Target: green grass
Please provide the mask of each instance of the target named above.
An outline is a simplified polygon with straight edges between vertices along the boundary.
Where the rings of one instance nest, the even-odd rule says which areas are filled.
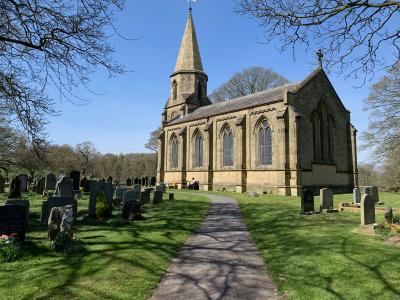
[[[26,236],[28,240],[25,246],[25,255],[21,260],[10,263],[0,263],[0,299],[145,299],[150,296],[152,291],[164,274],[168,266],[186,240],[200,224],[209,207],[209,200],[199,195],[175,195],[176,200],[171,203],[167,200],[157,206],[149,205],[145,206],[145,220],[126,224],[121,221],[116,211],[115,216],[105,224],[98,224],[93,221],[85,221],[81,219],[75,224],[75,233],[79,235],[86,244],[84,252],[71,256],[58,254],[48,248],[45,242],[48,227],[39,225],[40,207],[42,198],[32,194],[25,194],[23,198],[31,200],[30,226]],[[78,201],[80,215],[84,215],[87,211],[88,198],[84,197]],[[0,204],[4,199],[5,195],[0,195]]]
[[[308,216],[299,215],[300,201],[298,197],[291,197],[264,195],[257,198],[251,198],[244,194],[226,193],[239,201],[244,217],[245,222],[276,285],[283,299],[400,299],[400,248],[385,245],[379,237],[358,234],[351,231],[359,225],[359,214],[350,212],[342,212],[338,214],[324,214]],[[388,203],[394,207],[400,207],[400,198],[397,194],[381,193],[381,201]],[[351,201],[351,195],[335,196],[335,202]],[[378,218],[383,218],[381,213]],[[316,209],[318,204],[316,199]]]

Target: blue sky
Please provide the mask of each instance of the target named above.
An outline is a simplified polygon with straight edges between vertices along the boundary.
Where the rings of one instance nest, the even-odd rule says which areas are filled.
[[[132,38],[142,37],[135,41],[128,41],[115,37],[112,42],[116,49],[115,58],[133,72],[110,79],[101,71],[93,75],[90,87],[97,94],[90,94],[81,88],[76,93],[91,100],[84,105],[78,106],[68,102],[57,102],[57,108],[62,115],[50,118],[48,129],[50,139],[53,143],[75,145],[84,141],[92,141],[101,153],[117,153],[148,152],[144,147],[150,132],[159,126],[163,107],[169,94],[169,77],[174,68],[187,16],[188,5],[186,0],[170,0],[136,1],[128,0],[123,12],[118,15],[117,27],[122,35]],[[234,13],[234,0],[198,0],[194,6],[193,14],[204,68],[209,77],[209,92],[230,78],[234,73],[251,66],[260,66],[269,67],[292,81],[303,80],[316,66],[315,52],[318,44],[306,49],[296,49],[296,60],[293,61],[292,52],[281,53],[277,49],[279,44],[263,44],[263,32],[254,20]],[[361,88],[354,88],[360,83],[345,79],[343,75],[330,72],[329,76],[335,88],[345,105],[351,112],[352,122],[361,133],[367,127],[368,117],[362,109],[362,100],[368,95],[369,83]],[[367,152],[359,152],[359,160],[365,160],[368,156]]]

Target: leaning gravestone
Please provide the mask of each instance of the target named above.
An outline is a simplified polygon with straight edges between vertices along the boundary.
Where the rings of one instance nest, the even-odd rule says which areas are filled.
[[[333,191],[327,188],[324,188],[320,190],[320,211],[333,209]]]
[[[104,180],[100,180],[98,181],[93,181],[91,187],[89,201],[89,216],[94,218],[97,217],[96,212],[96,205],[97,199],[99,192],[104,191],[109,208],[112,209],[113,193],[112,184],[104,182],[106,181]]]
[[[18,177],[14,177],[10,183],[9,194],[8,198],[11,199],[18,199],[22,197],[21,194],[20,184],[21,185],[19,178],[18,180]]]
[[[26,220],[27,208],[26,206],[16,205],[5,205],[0,207],[0,235],[5,235],[9,236],[13,234],[17,234],[17,238],[21,241],[25,241]]]
[[[373,199],[370,195],[366,194],[362,196],[361,205],[361,225],[367,225],[375,223],[375,203]]]
[[[0,193],[4,193],[5,191],[5,185],[6,181],[5,178],[0,175]]]
[[[156,204],[161,203],[163,199],[163,193],[162,191],[158,191],[156,190],[153,195],[153,203]]]
[[[78,171],[71,171],[69,175],[69,176],[73,182],[72,188],[75,193],[80,191],[80,172]]]
[[[57,182],[55,191],[54,195],[60,197],[73,197],[73,182],[71,178],[66,176],[62,176]]]
[[[306,214],[314,212],[314,196],[311,190],[306,189],[301,192],[301,212],[302,214]]]
[[[20,191],[23,192],[27,192],[28,190],[28,175],[26,174],[21,174],[17,176],[20,181]]]
[[[29,212],[30,204],[29,200],[14,199],[10,199],[5,202],[5,205],[17,205],[26,207],[26,217],[25,215],[26,226],[28,226],[29,220]]]
[[[53,191],[55,190],[57,181],[56,176],[52,173],[47,173],[45,179],[45,189],[44,187],[45,192],[49,191]]]
[[[359,188],[354,188],[353,191],[353,203],[355,203],[356,204],[361,202],[361,192]]]
[[[55,207],[61,207],[71,205],[73,206],[74,218],[75,221],[77,217],[77,200],[71,196],[72,197],[61,197],[53,196],[48,198],[48,200],[42,202],[41,220],[41,224],[47,224],[50,214],[52,208]]]

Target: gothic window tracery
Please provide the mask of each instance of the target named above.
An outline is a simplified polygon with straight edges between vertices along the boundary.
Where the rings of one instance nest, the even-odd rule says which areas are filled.
[[[194,167],[202,167],[203,165],[203,138],[200,132],[197,132],[195,136],[194,145],[195,154],[194,157]]]
[[[259,161],[259,165],[262,166],[272,165],[272,131],[270,126],[267,120],[265,120],[260,124],[258,132],[258,145]]]
[[[171,139],[171,145],[170,143],[171,151],[170,160],[171,164],[171,168],[177,168],[178,166],[178,157],[179,145],[178,140],[176,136],[173,136]]]
[[[228,166],[233,166],[233,133],[231,128],[227,127],[224,131],[223,138],[223,166],[227,167]]]
[[[312,114],[312,120],[313,148],[313,157],[315,161],[326,162],[330,162],[334,161],[334,139],[335,131],[334,118],[329,114],[325,103],[321,101],[318,107]]]

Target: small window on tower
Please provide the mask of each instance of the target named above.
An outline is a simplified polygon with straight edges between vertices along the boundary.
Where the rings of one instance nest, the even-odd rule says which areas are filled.
[[[176,100],[177,98],[178,85],[176,81],[173,81],[172,87],[173,93],[173,100]]]

